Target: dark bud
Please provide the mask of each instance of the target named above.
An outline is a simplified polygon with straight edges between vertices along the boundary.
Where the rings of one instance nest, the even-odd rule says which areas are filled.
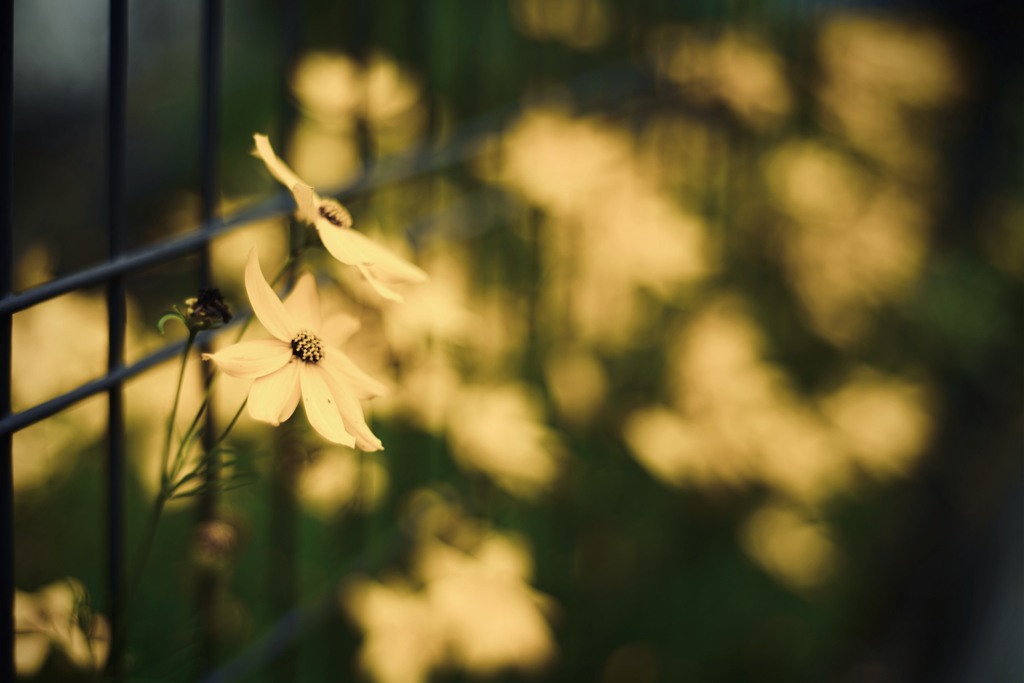
[[[198,297],[185,301],[188,306],[188,318],[201,325],[209,327],[228,323],[232,317],[229,308],[225,302],[219,288],[204,288],[199,290]]]

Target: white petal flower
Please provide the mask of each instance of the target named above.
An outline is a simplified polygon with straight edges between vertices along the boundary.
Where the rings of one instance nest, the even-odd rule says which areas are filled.
[[[203,354],[203,360],[212,360],[226,373],[235,377],[255,378],[248,397],[248,410],[253,418],[276,426],[290,417],[295,410],[301,397],[311,426],[327,440],[368,451],[380,450],[383,446],[366,424],[359,399],[382,395],[386,390],[384,385],[365,374],[340,350],[325,347],[321,339],[321,328],[331,326],[332,321],[322,322],[318,293],[314,277],[308,273],[303,274],[286,300],[282,302],[264,278],[259,265],[257,247],[253,246],[249,252],[245,275],[246,288],[256,316],[277,339],[243,342],[213,354]]]
[[[342,263],[356,266],[378,294],[387,299],[401,302],[402,296],[390,288],[387,284],[419,283],[426,280],[427,276],[420,268],[397,257],[362,234],[352,229],[352,217],[344,207],[334,199],[320,197],[312,187],[302,181],[274,152],[266,136],[257,134],[254,137],[258,154],[263,160],[274,177],[292,191],[298,208],[296,213],[299,218],[315,226],[327,251]]]

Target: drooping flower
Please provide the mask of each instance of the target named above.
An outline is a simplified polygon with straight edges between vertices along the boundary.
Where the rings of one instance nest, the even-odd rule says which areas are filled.
[[[267,136],[255,134],[257,152],[275,178],[291,190],[297,206],[297,216],[316,227],[324,246],[330,254],[343,263],[356,266],[374,289],[382,296],[393,301],[402,301],[403,297],[387,285],[424,282],[428,278],[423,270],[399,258],[351,227],[353,221],[347,209],[334,199],[320,197],[311,186],[305,183],[274,153]]]
[[[228,375],[243,378],[255,378],[248,397],[248,411],[253,418],[277,426],[292,415],[301,396],[310,425],[327,440],[367,451],[382,450],[382,444],[367,426],[359,400],[384,395],[385,386],[362,371],[339,349],[327,347],[320,336],[322,325],[319,297],[314,277],[307,272],[301,276],[291,294],[282,302],[264,278],[259,265],[257,249],[255,245],[249,251],[245,274],[245,286],[256,317],[276,339],[242,342],[213,354],[203,354],[203,360],[212,360]]]

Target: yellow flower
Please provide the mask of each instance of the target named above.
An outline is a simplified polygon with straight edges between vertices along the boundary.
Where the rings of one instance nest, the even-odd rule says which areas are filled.
[[[14,612],[15,638],[15,666],[18,677],[34,677],[42,667],[53,648],[58,648],[75,667],[88,671],[99,671],[105,663],[109,652],[111,636],[109,623],[105,617],[88,609],[85,587],[76,579],[70,577],[53,583],[32,594],[15,590]]]
[[[245,286],[256,317],[276,339],[242,342],[213,354],[203,354],[203,360],[212,360],[226,373],[235,377],[255,379],[248,396],[248,411],[253,418],[277,426],[292,415],[301,396],[310,425],[327,440],[368,451],[380,450],[383,446],[366,425],[359,399],[384,395],[384,385],[365,374],[340,350],[326,347],[320,337],[322,327],[318,292],[314,277],[307,272],[301,276],[291,294],[282,302],[264,278],[259,265],[256,245],[249,250],[245,274]]]
[[[274,153],[267,136],[256,134],[254,137],[258,153],[273,176],[292,191],[298,208],[297,217],[315,226],[327,251],[344,264],[356,266],[371,285],[381,296],[394,301],[402,301],[403,297],[384,283],[418,283],[426,280],[427,276],[420,268],[397,257],[362,234],[352,229],[352,219],[347,209],[333,199],[320,197],[313,188],[305,183]]]

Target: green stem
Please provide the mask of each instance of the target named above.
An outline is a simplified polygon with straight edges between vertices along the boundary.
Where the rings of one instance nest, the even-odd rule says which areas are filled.
[[[166,500],[166,492],[162,489],[158,494],[151,513],[136,563],[134,572],[127,587],[127,591],[121,612],[121,624],[128,625],[137,594],[141,586],[145,568],[152,550],[155,538]],[[122,627],[114,644],[113,642],[107,666],[109,672],[112,666],[116,666],[116,659],[120,658],[123,650],[128,629]]]
[[[127,623],[135,596],[141,584],[145,569],[154,544],[156,534],[165,504],[176,488],[171,482],[178,477],[183,461],[185,448],[190,442],[209,403],[212,387],[220,372],[214,371],[206,387],[206,394],[190,426],[181,439],[171,472],[168,472],[171,446],[187,362],[197,335],[196,331],[190,330],[181,365],[161,461],[161,484],[146,528],[122,611],[123,623]],[[224,431],[210,448],[211,453],[224,441],[238,420],[247,403],[245,399]],[[113,645],[108,665],[118,656],[123,649],[126,630],[122,629],[117,641]],[[287,273],[298,254],[291,254],[271,283],[272,288]],[[236,343],[240,341],[255,316],[251,315],[244,323],[236,338]]]
[[[211,451],[217,448],[220,444],[228,435],[240,416],[247,403],[248,399],[247,397],[242,403],[227,427],[217,440],[211,447]]]
[[[129,589],[129,602],[140,586],[145,567],[151,553],[157,530],[167,498],[166,492],[162,490],[157,496],[146,530],[136,565],[136,571]]]
[[[189,442],[193,436],[199,422],[209,402],[209,390],[213,383],[213,376],[207,386],[207,392],[189,428],[186,432],[179,447],[179,452],[176,457],[176,460],[180,458],[182,454],[181,451]]]
[[[168,423],[166,439],[162,455],[161,466],[161,491],[166,490],[167,480],[168,475],[167,470],[177,411],[179,405],[184,376],[187,362],[194,344],[196,333],[194,330],[190,330],[188,339],[184,353],[178,379],[173,406]]]
[[[136,564],[134,574],[129,585],[123,611],[124,616],[127,617],[134,596],[140,584],[148,560],[167,496],[169,481],[168,465],[176,418],[180,400],[185,372],[188,360],[197,335],[196,331],[190,330],[179,373],[172,410],[168,421],[167,432],[161,462],[161,485],[153,507]]]
[[[187,459],[188,453],[193,442],[196,436],[196,432],[192,431],[181,442],[169,475],[168,480],[167,494],[170,495],[175,490],[177,485],[173,484],[177,479],[182,467]]]
[[[179,445],[179,449],[175,457],[175,465],[172,469],[174,473],[171,478],[179,471],[183,454],[182,450],[190,441],[209,402],[211,390],[220,373],[218,368],[211,375],[206,388],[206,394],[189,428],[183,437]],[[277,284],[286,273],[296,258],[290,255],[271,283],[271,287]],[[250,315],[246,320],[236,336],[235,343],[239,343],[256,315]],[[169,457],[170,437],[169,437],[162,471],[165,471]],[[239,412],[230,425],[233,426],[243,408],[239,408]],[[219,444],[227,434],[230,427],[217,442]]]
[[[184,461],[184,457],[178,457],[170,477],[168,486],[165,493],[172,497],[179,487],[196,474],[196,472],[186,475],[183,479],[172,484],[177,479],[180,472],[180,468]],[[245,407],[248,399],[246,398],[239,407],[229,424],[215,442],[210,446],[208,455],[214,453],[219,446],[226,438],[236,423]]]

